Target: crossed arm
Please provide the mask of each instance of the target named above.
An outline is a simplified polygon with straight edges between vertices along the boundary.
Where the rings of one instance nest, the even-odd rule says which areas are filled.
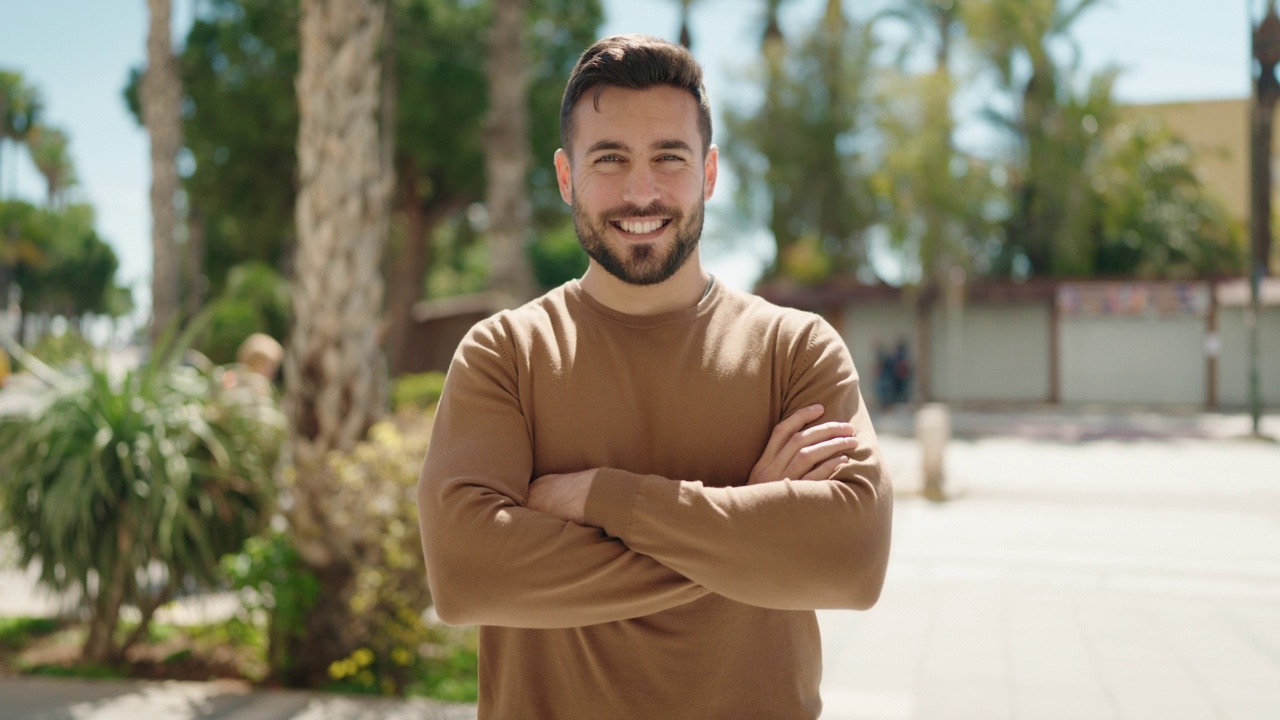
[[[816,404],[802,408],[780,422],[773,431],[762,455],[753,467],[748,484],[753,485],[786,479],[813,480],[830,480],[838,466],[851,460],[847,454],[858,447],[853,425],[846,422],[815,423],[823,416],[824,406]],[[530,484],[526,507],[576,524],[588,524],[584,517],[588,495],[600,468],[594,468],[572,473],[543,475]]]
[[[744,486],[710,487],[698,482],[598,468],[528,480],[533,459],[508,353],[496,339],[481,337],[467,349],[464,369],[450,372],[419,489],[419,514],[429,581],[438,614],[448,623],[540,628],[583,626],[653,614],[714,593],[744,603],[781,609],[866,608],[877,599],[887,562],[892,493],[881,475],[875,437],[858,397],[856,377],[841,344],[835,366],[818,369],[790,390],[794,411],[776,426]],[[851,421],[818,422],[825,415]],[[839,398],[835,407],[823,397]]]

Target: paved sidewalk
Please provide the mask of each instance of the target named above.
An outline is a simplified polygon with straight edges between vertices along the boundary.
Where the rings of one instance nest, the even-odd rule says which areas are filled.
[[[889,436],[883,442],[899,487],[893,556],[883,598],[870,613],[821,613],[826,649],[825,720],[1273,720],[1280,717],[1280,445],[1242,440],[1104,440],[1077,444],[998,438],[953,443],[948,457],[950,502],[934,504],[919,498],[918,450],[909,441]]]
[[[869,613],[823,612],[826,720],[1274,720],[1280,717],[1280,444],[1239,439],[1248,425],[1241,416],[1058,415],[985,412],[960,417],[962,433],[974,437],[952,442],[947,455],[949,502],[930,503],[919,496],[918,451],[905,422],[878,421],[887,458],[898,488],[893,556],[883,598]],[[376,718],[472,718],[475,709],[413,701],[344,698],[321,694],[260,691],[219,683],[108,683],[24,678],[0,681],[0,720],[195,720],[360,720]],[[0,599],[10,590],[9,576],[0,578]],[[973,428],[1001,429],[996,437]]]

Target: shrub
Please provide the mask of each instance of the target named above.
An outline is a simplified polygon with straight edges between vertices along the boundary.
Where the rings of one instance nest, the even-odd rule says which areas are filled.
[[[196,349],[216,363],[227,364],[234,361],[237,348],[243,340],[253,333],[260,332],[277,339],[283,339],[287,335],[290,313],[290,300],[288,284],[272,267],[260,262],[248,262],[232,268],[228,275],[225,290],[211,303],[208,329],[196,343]]]
[[[392,387],[392,403],[395,410],[399,412],[413,409],[426,410],[434,406],[439,400],[442,394],[446,374],[439,372],[427,372],[425,373],[404,375],[394,380]]]
[[[455,700],[475,700],[475,634],[444,627],[424,619],[431,602],[426,580],[417,515],[416,490],[418,475],[430,440],[431,413],[406,412],[373,425],[366,440],[349,453],[330,455],[329,466],[345,496],[333,505],[344,509],[338,520],[350,532],[350,541],[360,554],[351,607],[360,640],[359,649],[329,666],[334,689],[383,694],[425,694]]]
[[[132,644],[145,637],[153,612],[182,589],[210,587],[218,582],[218,557],[237,550],[266,525],[274,501],[273,471],[283,437],[283,417],[275,407],[245,395],[223,391],[219,369],[207,372],[172,361],[180,353],[158,351],[141,367],[117,379],[96,363],[81,377],[59,379],[42,413],[0,419],[0,529],[12,529],[22,564],[40,562],[40,582],[55,591],[76,593],[90,621],[85,658],[96,662],[118,661]],[[119,615],[126,604],[140,609],[141,622],[124,638]]]

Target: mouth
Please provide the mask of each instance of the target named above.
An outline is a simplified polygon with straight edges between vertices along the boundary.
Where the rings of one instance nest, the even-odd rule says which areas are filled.
[[[638,239],[649,239],[663,230],[672,222],[672,218],[626,218],[610,221],[610,225],[625,235]]]

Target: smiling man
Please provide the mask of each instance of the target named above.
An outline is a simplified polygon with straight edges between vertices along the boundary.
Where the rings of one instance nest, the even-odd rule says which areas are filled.
[[[619,36],[602,40],[583,53],[566,87],[561,112],[562,147],[554,158],[560,189],[590,262],[584,277],[476,325],[459,347],[450,368],[419,487],[419,509],[428,577],[439,616],[449,624],[480,624],[480,718],[734,718],[816,718],[820,712],[821,650],[815,608],[868,609],[879,597],[889,555],[892,495],[849,352],[834,329],[817,315],[780,308],[717,284],[701,265],[698,247],[706,202],[716,185],[718,151],[711,143],[711,115],[700,68],[684,48],[651,37]]]

